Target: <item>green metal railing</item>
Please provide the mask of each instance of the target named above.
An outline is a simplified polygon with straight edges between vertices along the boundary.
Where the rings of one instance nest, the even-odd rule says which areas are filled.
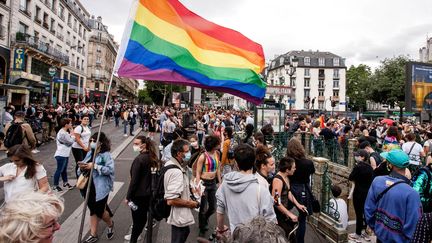
[[[328,167],[327,163],[326,166],[322,179],[321,201],[321,212],[327,215],[337,221],[339,220],[340,216],[340,214],[338,210],[338,206],[334,197],[333,196],[331,191],[332,181],[329,175]]]
[[[311,135],[310,140],[312,141],[310,149],[310,154],[317,157],[322,157],[326,158],[335,163],[347,166],[348,165],[349,153],[348,139],[344,138],[338,139],[331,139],[327,140],[322,137],[315,138]]]

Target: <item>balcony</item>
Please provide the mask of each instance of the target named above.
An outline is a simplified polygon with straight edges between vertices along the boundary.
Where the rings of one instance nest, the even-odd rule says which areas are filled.
[[[338,102],[339,102],[340,98],[339,100],[339,96],[333,96],[332,95],[331,100]]]
[[[31,14],[25,6],[20,5],[19,9],[21,13],[22,13],[28,17],[31,17]]]
[[[64,36],[61,34],[59,33],[61,32],[57,32],[57,35],[56,35],[59,40],[63,41],[64,40]]]
[[[54,36],[56,34],[56,30],[54,29],[50,29],[50,31]]]
[[[51,3],[49,1],[45,1],[43,2],[50,10],[52,8]]]
[[[318,85],[318,89],[322,90],[325,89],[325,85]]]
[[[324,102],[325,100],[325,96],[318,96],[318,101],[320,101]]]
[[[89,22],[85,15],[82,14],[79,10],[77,6],[73,4],[73,1],[69,0],[65,0],[65,1],[69,7],[81,21],[83,24],[89,28],[90,28]]]
[[[340,75],[333,75],[333,79],[340,79]]]
[[[41,24],[42,24],[42,21],[41,20],[37,15],[34,20],[36,23]]]
[[[72,28],[72,24],[73,23],[69,22],[66,24],[71,28]]]
[[[92,74],[91,77],[91,79],[96,80],[105,80],[109,79],[104,75],[98,74]]]
[[[42,26],[46,29],[47,29],[48,31],[49,27],[48,23],[45,22],[45,24],[44,22]]]
[[[57,61],[59,65],[63,66],[69,64],[69,57],[54,47],[49,45],[51,44],[40,41],[39,38],[28,35],[24,33],[18,32],[15,37],[13,41],[14,46],[17,47],[26,48],[28,52],[33,52],[29,54],[33,54],[42,58],[44,56],[52,60]]]
[[[325,74],[319,74],[318,77],[318,79],[323,80],[325,79]]]

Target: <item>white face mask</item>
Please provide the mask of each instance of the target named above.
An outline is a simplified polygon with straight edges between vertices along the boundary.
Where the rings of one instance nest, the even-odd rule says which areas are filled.
[[[90,145],[91,149],[96,149],[97,145],[96,142],[91,142]]]
[[[196,141],[197,142],[192,142],[191,145],[193,148],[197,148],[198,146],[198,142]]]
[[[133,151],[136,152],[141,152],[141,148],[140,145],[134,145],[133,147]]]

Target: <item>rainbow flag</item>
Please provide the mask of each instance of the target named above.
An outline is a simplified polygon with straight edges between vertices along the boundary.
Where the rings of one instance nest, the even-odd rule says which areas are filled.
[[[264,67],[265,60],[262,47],[236,31],[220,26],[208,21],[189,10],[177,0],[136,0],[132,9],[131,16],[127,24],[117,58],[115,69],[117,76],[198,87],[232,94],[243,98],[255,104],[261,103],[265,95],[266,83],[260,78],[259,74]]]

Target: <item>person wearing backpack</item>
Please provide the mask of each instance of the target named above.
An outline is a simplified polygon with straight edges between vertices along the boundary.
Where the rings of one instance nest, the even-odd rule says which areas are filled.
[[[432,194],[431,190],[432,186],[432,164],[427,164],[427,165],[421,168],[413,175],[412,180],[412,185],[413,189],[419,193],[421,202],[423,207],[423,212],[427,213],[431,213],[432,211]]]
[[[190,146],[188,141],[180,139],[173,142],[171,149],[171,159],[165,163],[165,167],[171,166],[176,166],[175,168],[166,170],[163,175],[164,193],[164,198],[168,206],[171,206],[170,213],[166,222],[171,225],[171,243],[185,243],[190,232],[189,226],[195,223],[193,214],[192,213],[192,209],[199,207],[199,203],[191,199],[189,180],[183,167],[182,166],[185,162],[189,160],[191,156],[190,151]]]
[[[77,126],[74,128],[75,141],[72,146],[72,153],[74,157],[76,164],[75,171],[79,170],[78,169],[78,162],[79,162],[83,161],[87,154],[87,153],[90,149],[90,143],[91,131],[89,127],[88,128],[89,121],[89,117],[86,115],[82,117],[81,123]],[[78,178],[78,174],[76,174],[77,179]]]
[[[18,144],[25,144],[31,147],[33,151],[36,147],[36,141],[37,141],[30,125],[24,121],[25,113],[22,111],[17,111],[14,115],[14,120],[6,125],[5,130],[5,134],[4,147],[9,148]]]
[[[391,169],[390,175],[384,176],[379,176],[374,179],[368,193],[365,204],[364,211],[366,223],[375,233],[377,237],[377,243],[384,242],[389,242],[400,243],[409,242],[413,236],[417,223],[421,217],[422,207],[419,194],[409,185],[410,181],[405,175],[405,169],[408,167],[410,159],[406,153],[399,149],[395,149],[379,154],[388,162]]]

